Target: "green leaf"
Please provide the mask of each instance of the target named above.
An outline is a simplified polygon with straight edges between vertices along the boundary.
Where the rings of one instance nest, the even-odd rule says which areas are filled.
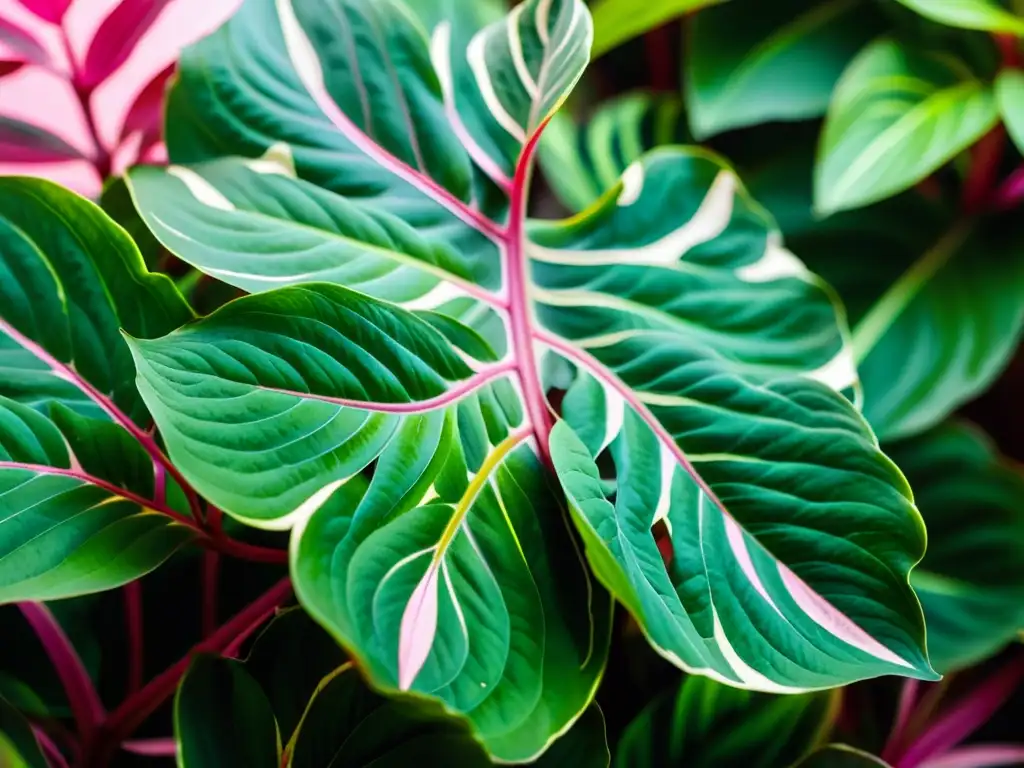
[[[108,418],[146,417],[146,410],[132,383],[133,363],[119,332],[121,326],[141,335],[162,335],[192,315],[167,278],[147,274],[135,245],[96,206],[51,183],[39,179],[0,178],[0,348],[0,462],[0,526],[4,531],[0,553],[0,600],[49,600],[116,587],[152,570],[193,536],[188,528],[153,510],[154,466],[127,432]]]
[[[174,718],[175,734],[178,745],[178,765],[184,768],[279,768],[281,747],[277,726],[271,706],[260,687],[238,661],[210,656],[198,656],[179,685],[174,704]]]
[[[924,529],[901,474],[881,453],[867,425],[836,390],[852,391],[856,382],[849,347],[834,320],[830,293],[784,248],[772,223],[738,186],[733,173],[702,153],[661,150],[628,171],[617,199],[612,196],[581,218],[532,230],[536,310],[554,349],[580,366],[580,374],[566,395],[552,438],[552,455],[597,575],[636,616],[652,644],[679,666],[758,690],[797,692],[884,673],[933,677],[923,651],[923,625],[917,600],[907,585],[907,572],[924,552]],[[652,529],[661,521],[668,527],[673,553],[666,572]],[[596,460],[604,455],[617,470],[617,488],[611,497],[601,482]],[[832,331],[808,337],[808,326]],[[835,579],[836,568],[859,577]],[[666,200],[678,220],[664,214]]]
[[[48,763],[43,754],[28,722],[5,698],[0,697],[0,764],[6,768],[49,768]]]
[[[1024,72],[1014,69],[1007,69],[1000,72],[996,79],[995,90],[1000,112],[1009,134],[1020,152],[1024,153]]]
[[[819,693],[782,697],[734,689],[708,679],[690,676],[685,679],[675,694],[655,700],[629,725],[618,745],[615,762],[616,768],[638,768],[683,765],[694,768],[712,768],[725,765],[746,766],[750,768],[773,768],[791,765],[815,748],[830,727],[838,709],[838,693]]]
[[[408,696],[386,698],[368,688],[351,665],[345,665],[325,681],[308,708],[290,749],[290,768],[321,768],[328,764],[356,768],[404,768],[410,765],[476,768],[492,765],[483,749],[463,722],[448,715],[435,703]]]
[[[864,391],[864,413],[878,436],[886,441],[918,433],[942,421],[955,409],[984,391],[1000,374],[1016,349],[1024,322],[1024,308],[1017,298],[1024,289],[1024,259],[1017,256],[1024,243],[1020,230],[1012,220],[989,220],[982,224],[956,221],[956,214],[921,198],[907,195],[867,209],[835,216],[821,222],[794,217],[787,234],[791,244],[817,273],[834,285],[846,304],[853,329],[853,348]]]
[[[799,763],[795,768],[891,768],[884,761],[866,752],[843,745],[835,744],[818,751]]]
[[[923,620],[907,574],[924,550],[923,528],[903,480],[848,400],[859,392],[849,347],[833,294],[781,245],[778,231],[725,166],[705,153],[666,148],[635,163],[587,214],[559,224],[526,222],[527,190],[540,131],[585,67],[590,25],[584,5],[566,0],[528,0],[495,25],[470,33],[471,15],[435,26],[427,37],[398,0],[333,2],[249,0],[231,22],[186,55],[170,118],[173,168],[131,177],[142,213],[171,248],[250,287],[287,286],[254,294],[158,340],[132,340],[141,392],[183,474],[228,515],[254,526],[291,531],[292,576],[302,605],[339,640],[378,691],[427,696],[469,720],[475,735],[498,761],[534,760],[587,709],[601,675],[609,636],[609,595],[593,586],[567,514],[572,514],[599,576],[630,607],[664,656],[738,686],[794,692],[893,672],[932,679],[923,648]],[[675,530],[675,555],[667,570],[654,542],[661,521]],[[550,392],[568,388],[553,437]],[[240,248],[231,241],[248,231],[259,234]],[[565,487],[560,490],[550,470],[551,453]],[[179,206],[194,206],[160,231]]]
[[[693,133],[700,139],[734,128],[775,120],[796,120],[817,117],[825,113],[833,88],[849,62],[882,28],[881,21],[868,0],[829,0],[823,3],[793,0],[765,4],[752,0],[741,0],[703,11],[694,18],[686,52],[687,108]]]
[[[978,663],[1007,645],[1024,626],[1024,566],[1019,555],[1024,544],[1024,478],[1020,469],[999,456],[985,435],[965,424],[947,423],[915,438],[886,446],[890,455],[906,473],[929,528],[929,546],[924,560],[912,578],[925,610],[931,658],[939,671],[948,672]]]
[[[571,765],[589,768],[609,768],[611,757],[608,747],[605,720],[601,709],[596,702],[591,704],[566,734],[563,735],[533,764],[539,768],[560,768]]]
[[[972,75],[962,63],[950,57],[908,49],[893,40],[882,39],[867,47],[847,68],[835,90],[825,124],[815,176],[815,206],[822,215],[862,206],[894,195],[920,181],[984,135],[998,122],[997,108],[990,87]]]
[[[687,143],[689,139],[681,101],[677,96],[632,93],[605,102],[584,125],[576,125],[566,113],[559,113],[548,126],[541,142],[539,158],[547,180],[564,205],[575,212],[582,211],[617,184],[622,173],[652,147]]]
[[[271,704],[281,732],[287,739],[295,731],[310,700],[323,680],[345,662],[344,653],[331,636],[315,623],[305,611],[296,607],[281,612],[257,638],[245,663],[246,669],[261,686]]]
[[[161,260],[166,253],[138,212],[131,197],[125,177],[119,177],[109,181],[104,187],[99,202],[105,213],[126,231],[141,253],[148,269],[155,271],[159,269]]]
[[[595,32],[593,48],[593,55],[597,57],[622,44],[670,21],[675,17],[694,12],[702,8],[724,2],[724,0],[660,0],[639,4],[633,0],[597,0],[592,7]]]
[[[0,396],[0,533],[0,602],[56,599],[96,592],[122,585],[151,571],[194,536],[193,530],[147,508],[144,500],[90,474],[72,463],[65,439],[55,425],[26,406]]]
[[[1000,6],[997,0],[943,0],[939,3],[932,0],[898,0],[903,4],[925,17],[950,26],[969,29],[1012,34],[1024,37],[1024,20]]]

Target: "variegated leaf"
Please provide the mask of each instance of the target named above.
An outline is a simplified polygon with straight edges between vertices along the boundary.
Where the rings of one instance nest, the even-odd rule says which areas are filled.
[[[428,694],[468,717],[493,756],[510,762],[533,759],[586,709],[603,667],[609,624],[608,594],[591,584],[549,465],[552,452],[596,572],[632,610],[666,655],[736,685],[774,690],[824,687],[888,672],[928,677],[920,609],[905,580],[923,547],[923,531],[901,475],[883,456],[851,403],[859,391],[842,322],[829,291],[783,246],[772,224],[718,161],[700,152],[665,150],[638,161],[587,216],[562,224],[527,224],[526,193],[540,131],[583,70],[590,22],[582,2],[528,0],[499,22],[471,33],[465,19],[424,32],[415,14],[396,0],[249,0],[231,23],[186,55],[170,112],[172,168],[135,172],[130,182],[141,212],[165,245],[205,271],[252,291],[285,286],[244,298],[162,340],[133,342],[142,393],[185,476],[226,513],[255,526],[292,530],[292,569],[302,603],[351,651],[378,687]],[[594,461],[607,449],[618,464],[616,515],[636,501],[629,537],[600,542],[580,500],[579,479],[599,479]],[[680,535],[671,574],[687,567],[691,580],[678,591],[657,554],[653,528],[663,519]],[[651,554],[642,578],[664,598],[641,603],[624,584],[628,563]],[[831,537],[854,540],[839,578],[815,565],[835,556]],[[552,441],[554,386],[569,387]],[[609,483],[596,483],[606,513]],[[750,633],[740,603],[763,636]],[[708,554],[697,558],[702,525]]]

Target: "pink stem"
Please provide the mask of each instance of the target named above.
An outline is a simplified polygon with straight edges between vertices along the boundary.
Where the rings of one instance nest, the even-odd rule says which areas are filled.
[[[979,213],[991,199],[1005,145],[1006,131],[1002,125],[998,125],[974,145],[971,154],[971,166],[963,185],[962,196],[964,211],[969,214]]]
[[[150,739],[125,741],[122,745],[122,749],[128,752],[144,756],[151,756],[155,757],[164,756],[174,757],[177,753],[177,741],[173,738],[163,738],[159,739]]]
[[[954,706],[927,730],[906,751],[897,763],[897,768],[919,768],[926,760],[943,754],[961,742],[982,725],[1006,702],[1024,676],[1024,654],[1019,654],[1000,671],[991,676]]]
[[[953,750],[940,757],[934,758],[923,763],[919,768],[996,768],[1000,766],[1010,766],[1024,763],[1024,746],[1014,745],[991,744],[989,745],[975,745]]]
[[[111,173],[111,156],[101,139],[91,106],[92,89],[82,85],[80,81],[81,73],[66,30],[62,25],[60,29],[61,40],[69,65],[71,77],[71,85],[81,109],[93,146],[93,155],[92,160],[94,167],[102,183]]]
[[[68,768],[68,764],[63,754],[55,743],[43,729],[37,726],[33,726],[33,732],[43,754],[51,768]]]
[[[166,470],[179,484],[187,496],[192,513],[196,521],[202,520],[197,494],[159,447],[154,436],[141,429],[106,396],[101,393],[89,382],[76,372],[73,368],[54,357],[43,347],[22,334],[4,320],[0,319],[0,331],[50,367],[55,376],[74,385],[98,405],[109,417],[132,435],[150,456],[154,463],[162,465]]]
[[[164,701],[173,694],[196,654],[209,653],[221,653],[238,642],[239,637],[246,637],[268,618],[293,593],[290,579],[286,577],[213,633],[210,637],[196,645],[185,657],[155,678],[116,708],[100,726],[85,765],[106,766],[112,754],[138,726],[142,724]]]
[[[81,738],[84,743],[92,736],[97,724],[103,717],[105,711],[91,679],[73,645],[60,625],[47,607],[41,603],[24,602],[17,604],[42,644],[65,690]]]
[[[135,581],[124,586],[124,596],[126,623],[129,649],[129,660],[128,689],[129,693],[133,693],[141,687],[144,675],[143,605],[142,589],[141,582]]]
[[[552,419],[544,389],[540,380],[534,346],[533,325],[529,292],[528,260],[525,250],[525,234],[526,206],[533,156],[543,131],[543,124],[526,144],[518,162],[513,183],[509,224],[506,235],[506,243],[509,295],[509,310],[512,344],[527,411],[536,435],[542,458],[550,464],[549,436],[552,428]]]
[[[997,210],[1005,210],[1012,209],[1024,199],[1024,165],[1013,171],[994,194],[991,205]]]
[[[914,710],[920,688],[920,684],[918,680],[908,679],[902,685],[895,718],[890,735],[881,756],[884,761],[891,762],[897,758],[900,750],[906,740],[906,730]]]

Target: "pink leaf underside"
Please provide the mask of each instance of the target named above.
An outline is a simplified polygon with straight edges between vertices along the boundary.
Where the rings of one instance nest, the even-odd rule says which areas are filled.
[[[122,141],[134,132],[140,131],[144,133],[144,146],[139,149],[141,153],[153,143],[160,140],[164,98],[168,81],[175,71],[175,65],[171,64],[152,78],[138,94],[127,113],[122,126],[120,137]]]
[[[150,28],[171,0],[122,0],[102,22],[89,46],[81,76],[82,83],[89,88],[106,80],[125,63],[142,37]]]
[[[400,629],[399,652],[399,686],[401,690],[409,690],[428,657],[436,635],[438,616],[438,578],[441,568],[441,562],[431,562],[411,596],[403,613]],[[412,559],[432,555],[432,550],[415,554]]]
[[[43,65],[49,63],[50,57],[42,43],[28,30],[12,21],[0,17],[0,58],[7,60],[14,60]]]
[[[0,162],[25,163],[49,163],[80,159],[84,157],[81,152],[53,134],[36,126],[20,121],[5,119],[0,115]]]
[[[36,16],[50,23],[57,24],[61,22],[65,13],[70,5],[71,0],[19,0],[20,4]]]

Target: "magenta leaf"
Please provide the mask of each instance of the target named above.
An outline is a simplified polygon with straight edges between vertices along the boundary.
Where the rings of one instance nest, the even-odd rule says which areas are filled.
[[[33,163],[48,163],[84,159],[86,155],[57,136],[41,128],[20,120],[0,116],[0,162]]]
[[[128,136],[137,131],[143,132],[143,145],[151,144],[154,134],[157,141],[162,132],[163,106],[165,94],[168,82],[175,70],[175,65],[171,64],[154,76],[138,94],[127,113],[120,134],[120,141],[125,140]]]
[[[0,78],[1,78],[14,73],[21,69],[21,68],[26,62],[18,60],[0,60]]]
[[[140,40],[160,15],[170,0],[122,0],[102,22],[89,47],[80,77],[80,84],[88,89],[94,87],[108,78],[126,62]]]
[[[71,0],[18,0],[21,5],[36,16],[48,22],[55,24],[59,24],[63,19],[64,15],[71,3]]]

